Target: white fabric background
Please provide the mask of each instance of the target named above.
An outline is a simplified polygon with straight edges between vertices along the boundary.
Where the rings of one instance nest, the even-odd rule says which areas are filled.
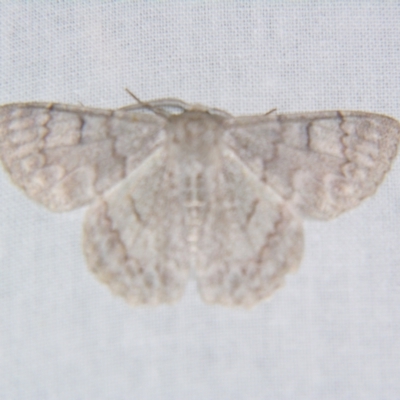
[[[175,306],[133,309],[114,296],[87,271],[80,244],[83,210],[55,215],[29,200],[0,172],[0,399],[190,399],[197,400],[254,399],[400,399],[400,164],[399,160],[376,195],[358,208],[331,222],[305,222],[305,255],[299,272],[287,278],[287,284],[269,301],[248,312],[203,305],[192,282],[181,302]],[[235,114],[262,113],[276,107],[279,112],[348,109],[378,112],[400,119],[400,3],[380,1],[339,2],[237,1],[10,1],[0,1],[0,104],[33,101],[51,101],[114,108],[133,102],[123,89],[127,87],[143,99],[174,97],[225,109]]]

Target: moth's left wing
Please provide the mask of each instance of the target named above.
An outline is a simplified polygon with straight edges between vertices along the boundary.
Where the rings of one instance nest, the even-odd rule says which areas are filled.
[[[86,204],[110,188],[136,168],[162,143],[165,120],[155,115],[135,113],[128,110],[103,110],[62,104],[28,103],[26,104],[11,104],[0,107],[0,158],[14,183],[23,189],[29,197],[54,211],[66,211]]]
[[[168,303],[177,301],[183,294],[188,277],[189,267],[189,255],[184,222],[184,209],[178,189],[179,173],[174,166],[174,159],[169,162],[164,148],[159,148],[133,172],[89,207],[84,224],[83,246],[89,268],[99,280],[107,284],[114,293],[123,297],[132,305]]]

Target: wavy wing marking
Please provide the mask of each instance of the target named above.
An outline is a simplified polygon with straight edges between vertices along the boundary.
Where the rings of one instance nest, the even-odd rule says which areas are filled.
[[[250,307],[268,297],[283,284],[285,274],[297,269],[302,255],[303,239],[301,222],[294,216],[281,198],[263,183],[237,159],[238,158],[228,150],[223,158],[221,169],[216,171],[216,184],[213,191],[213,197],[198,245],[199,251],[197,269],[197,277],[200,293],[205,301],[211,303],[220,303],[225,305]]]
[[[364,199],[372,195],[382,181],[396,155],[400,134],[400,123],[390,118],[375,114],[356,112],[321,112],[313,113],[237,118],[229,129],[225,138],[226,142],[260,179],[269,185],[284,198],[290,201],[298,211],[307,216],[324,219],[332,218],[356,206]]]
[[[157,116],[141,114],[134,114],[128,111],[107,111],[67,105],[32,103],[0,106],[0,156],[13,181],[33,199],[54,211],[65,211],[84,205],[128,175],[133,170],[162,142],[162,128],[165,121]]]
[[[176,302],[182,295],[188,278],[189,264],[186,237],[184,230],[184,209],[179,200],[180,195],[176,188],[179,178],[172,168],[167,168],[164,149],[159,149],[125,180],[100,199],[88,210],[84,224],[84,249],[90,270],[116,294],[120,295],[133,305],[167,303]]]

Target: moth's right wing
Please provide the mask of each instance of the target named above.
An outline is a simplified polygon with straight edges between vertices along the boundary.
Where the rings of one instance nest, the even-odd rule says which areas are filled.
[[[197,243],[198,251],[196,269],[196,277],[201,295],[206,302],[222,304],[228,306],[251,307],[272,295],[284,282],[285,275],[296,270],[301,259],[303,247],[303,237],[301,221],[291,210],[284,200],[255,176],[238,158],[233,152],[227,150],[222,153],[220,162],[213,169],[213,179],[208,179],[209,199],[206,217],[200,231]]]
[[[164,140],[162,129],[165,123],[165,119],[152,115],[120,110],[103,110],[60,104],[28,103],[7,105],[0,107],[0,158],[14,183],[23,189],[29,197],[54,211],[66,211],[86,204],[127,176],[145,160]]]
[[[355,207],[364,199],[374,193],[384,177],[397,153],[400,137],[400,122],[382,115],[361,112],[341,111],[325,111],[312,113],[279,115],[274,114],[263,116],[237,118],[228,123],[225,139],[227,144],[250,169],[266,184],[272,188],[303,215],[324,219],[333,218],[345,211]]]

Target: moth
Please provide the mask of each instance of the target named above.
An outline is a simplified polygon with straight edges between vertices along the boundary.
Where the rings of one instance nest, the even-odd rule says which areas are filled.
[[[194,275],[203,301],[230,306],[250,307],[267,298],[283,284],[285,274],[298,269],[303,249],[302,218],[331,219],[354,207],[377,190],[397,153],[400,134],[400,123],[391,118],[366,112],[334,111],[280,115],[274,112],[263,115],[235,117],[223,111],[185,103],[174,99],[163,99],[134,105],[116,110],[106,110],[51,103],[10,104],[0,107],[0,157],[13,182],[35,201],[58,213],[89,205],[83,226],[83,248],[90,270],[115,293],[133,305],[173,303],[183,295],[187,280]]]

